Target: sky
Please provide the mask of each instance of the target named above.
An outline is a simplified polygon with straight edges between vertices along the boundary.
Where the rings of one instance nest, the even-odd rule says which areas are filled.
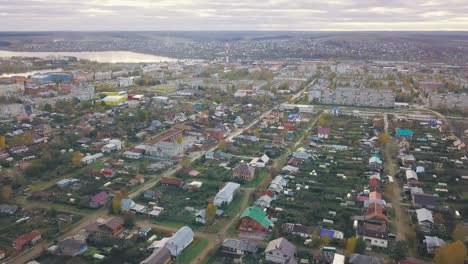
[[[424,31],[468,31],[468,0],[0,0],[0,31],[62,31],[72,30],[76,31],[141,30],[262,30],[285,31],[295,30],[300,31],[403,31],[407,30]]]

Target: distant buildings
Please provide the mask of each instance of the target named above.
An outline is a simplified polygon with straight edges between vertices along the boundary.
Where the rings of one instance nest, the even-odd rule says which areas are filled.
[[[434,93],[429,95],[429,107],[433,109],[448,110],[453,110],[460,111],[465,113],[468,112],[468,94],[460,94],[442,93],[440,94]]]
[[[340,88],[332,89],[321,87],[315,87],[309,90],[309,102],[324,104],[343,105],[363,106],[380,107],[394,107],[395,95],[392,91],[386,90],[363,89],[357,88]]]

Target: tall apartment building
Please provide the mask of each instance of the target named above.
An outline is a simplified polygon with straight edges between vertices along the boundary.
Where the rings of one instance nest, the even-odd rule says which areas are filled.
[[[436,94],[431,94],[429,98],[429,104],[430,108],[437,109],[442,109],[455,110],[464,112],[468,112],[468,94],[463,94],[441,93],[434,93]]]
[[[315,87],[310,89],[308,94],[309,102],[322,104],[343,105],[363,106],[380,107],[394,107],[395,99],[395,95],[392,91],[386,90],[379,90],[355,88],[339,88],[333,89],[321,87]]]

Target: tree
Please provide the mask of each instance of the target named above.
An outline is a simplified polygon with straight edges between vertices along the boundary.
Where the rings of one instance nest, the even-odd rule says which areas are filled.
[[[444,246],[436,250],[436,252],[434,258],[434,262],[437,264],[443,264],[447,263],[454,264],[463,264],[467,254],[467,250],[464,244],[460,241],[456,241],[456,242],[451,243]]]
[[[121,203],[122,199],[128,197],[128,193],[125,193],[123,192],[125,189],[116,193],[112,201],[112,212],[115,214],[119,214],[121,209]]]
[[[29,145],[35,144],[34,143],[34,139],[31,132],[27,132],[25,133],[24,133],[21,140],[22,144]]]
[[[365,241],[360,237],[361,238],[358,238],[356,242],[355,253],[361,254],[364,253],[365,250],[367,246],[366,245]]]
[[[385,146],[387,143],[389,139],[389,135],[387,133],[384,133],[380,134],[380,135],[378,139],[379,143],[381,146]]]
[[[212,223],[215,217],[217,209],[216,205],[214,205],[211,201],[207,206],[205,210],[205,219],[206,223]]]
[[[325,247],[329,245],[330,243],[330,239],[328,234],[325,234],[321,239],[321,246]]]
[[[188,156],[184,156],[183,158],[182,156],[181,162],[182,168],[186,169],[190,167],[191,163],[190,157]]]
[[[135,226],[135,218],[133,214],[126,214],[124,217],[124,224],[125,228],[131,228]]]
[[[48,216],[51,218],[56,218],[58,213],[56,208],[54,207],[50,207],[52,208],[49,208],[48,212]]]
[[[317,122],[320,127],[324,127],[328,126],[329,122],[330,114],[326,113],[325,113],[321,115]]]
[[[81,165],[81,161],[82,155],[79,151],[74,151],[72,155],[71,162],[73,166],[78,167]]]
[[[406,242],[404,241],[399,241],[401,240],[397,241],[396,242],[393,247],[392,247],[390,256],[397,262],[401,260],[406,259],[408,251],[408,246]]]
[[[257,128],[255,131],[255,136],[258,138],[260,138],[261,134],[261,130]]]
[[[181,134],[179,134],[176,139],[177,144],[180,144],[178,145],[182,144],[184,139],[183,140],[183,135]]]
[[[0,193],[0,202],[5,203],[11,202],[9,201],[11,200],[13,193],[13,191],[10,185],[4,185],[6,186],[2,186]]]
[[[352,237],[347,240],[346,249],[346,253],[349,254],[353,254],[355,252],[357,244],[357,239],[356,237]]]
[[[468,227],[462,224],[457,224],[454,230],[452,235],[454,240],[457,240],[464,241],[466,236],[467,238],[468,236]]]
[[[5,149],[6,147],[6,143],[5,136],[1,135],[3,136],[0,136],[0,149]]]
[[[225,151],[227,148],[227,143],[223,140],[221,140],[218,145],[218,148],[223,151]]]
[[[47,112],[52,112],[53,111],[52,108],[51,104],[47,103],[43,106],[43,110]]]

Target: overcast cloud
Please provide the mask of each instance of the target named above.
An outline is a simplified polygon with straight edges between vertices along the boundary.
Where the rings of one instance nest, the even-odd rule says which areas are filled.
[[[0,0],[0,31],[77,30],[95,31],[104,30],[299,30],[303,31],[355,30],[468,30],[468,0],[321,0],[174,0],[5,0]]]

